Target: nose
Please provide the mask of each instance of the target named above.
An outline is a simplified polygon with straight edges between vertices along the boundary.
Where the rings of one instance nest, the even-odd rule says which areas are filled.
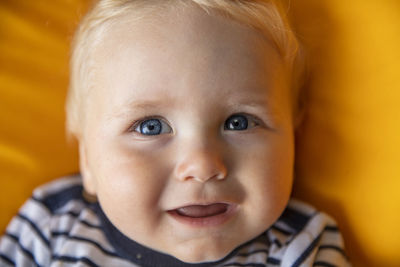
[[[182,158],[180,162],[176,165],[175,174],[176,178],[180,181],[184,181],[193,180],[203,183],[211,179],[220,180],[224,180],[227,175],[227,169],[220,154],[215,148],[207,147],[199,147],[195,148],[187,149]]]

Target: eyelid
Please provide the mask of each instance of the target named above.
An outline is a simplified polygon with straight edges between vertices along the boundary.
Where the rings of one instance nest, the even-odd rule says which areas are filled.
[[[151,116],[146,116],[136,120],[134,122],[130,123],[130,127],[128,128],[128,132],[132,132],[145,137],[153,137],[158,135],[144,135],[137,131],[136,130],[140,125],[142,123],[147,120],[156,119],[160,120],[165,125],[170,128],[170,132],[167,132],[172,134],[173,130],[168,121],[163,118],[163,117],[155,115],[149,115]],[[230,115],[227,119],[228,119],[233,116],[239,115],[243,116],[247,118],[249,122],[249,128],[247,130],[258,127],[258,126],[265,127],[266,125],[264,121],[258,117],[254,115],[243,112],[238,112]],[[224,122],[222,127],[224,127],[225,123]],[[254,125],[250,127],[251,124],[252,125],[253,124]]]
[[[249,126],[246,130],[254,128],[258,126],[265,126],[265,123],[261,119],[254,115],[243,112],[239,112],[231,115],[226,119],[228,119],[234,116],[239,116],[237,115],[243,116],[247,118],[249,123],[248,126]],[[251,121],[256,123],[256,125],[251,127],[250,126],[250,125]],[[224,124],[225,126],[225,123]]]
[[[159,120],[161,123],[165,125],[173,132],[173,130],[172,128],[166,120],[160,116],[156,116],[152,115],[150,116],[146,116],[140,119],[134,121],[131,125],[128,130],[128,132],[133,132],[138,134],[142,136],[151,136],[153,137],[158,135],[144,135],[142,134],[138,131],[136,131],[139,126],[140,128],[140,124],[148,120],[155,119]],[[160,134],[162,134],[161,132]]]

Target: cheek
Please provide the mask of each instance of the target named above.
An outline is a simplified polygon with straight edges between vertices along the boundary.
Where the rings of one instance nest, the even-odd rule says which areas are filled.
[[[264,209],[264,214],[279,213],[285,206],[291,191],[293,176],[294,148],[292,139],[290,135],[286,136],[273,135],[261,140],[255,144],[244,148],[243,156],[236,159],[235,167],[237,175],[240,179],[242,185],[246,190],[248,197],[249,205],[256,210]]]
[[[126,212],[140,211],[157,206],[161,195],[162,195],[164,186],[168,179],[168,164],[162,159],[165,158],[155,153],[147,153],[144,151],[116,143],[98,142],[96,154],[93,161],[95,170],[98,187],[97,191],[100,201],[107,202],[101,204],[118,207]]]
[[[274,173],[277,175],[282,175],[286,176],[291,172],[293,167],[294,153],[293,135],[289,134],[285,135],[267,133],[260,136],[250,142],[237,143],[229,154],[234,154],[235,156],[231,166],[239,171],[246,171],[252,173],[258,177],[263,173],[272,174],[268,175],[269,179],[274,179],[275,175],[271,176]]]

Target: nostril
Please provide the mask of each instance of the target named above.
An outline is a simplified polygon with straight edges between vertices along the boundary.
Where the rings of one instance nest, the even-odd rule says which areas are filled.
[[[207,181],[211,179],[221,180],[225,178],[227,173],[226,167],[222,159],[217,155],[213,153],[213,151],[203,149],[201,150],[197,150],[187,155],[176,165],[175,174],[178,180],[182,181],[195,180],[199,182],[203,182]]]
[[[205,182],[209,180],[224,180],[226,177],[226,173],[225,168],[223,168],[216,170],[217,169],[210,170],[192,171],[185,174],[186,173],[181,173],[178,177],[179,180],[182,181],[194,180],[200,182]]]
[[[222,180],[226,178],[226,172],[222,173],[220,173],[216,175],[216,179],[218,180]]]
[[[209,180],[222,180],[226,178],[226,172],[217,171],[219,172],[212,174],[206,174],[202,176],[198,175],[196,176],[192,176],[188,178],[192,178],[197,181],[201,182],[205,182]]]

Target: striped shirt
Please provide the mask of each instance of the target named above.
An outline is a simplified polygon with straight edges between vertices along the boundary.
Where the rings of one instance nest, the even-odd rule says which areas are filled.
[[[83,190],[81,177],[77,175],[61,178],[39,188],[34,191],[33,195],[22,207],[19,212],[11,222],[0,240],[0,266],[119,266],[123,267],[142,266],[148,267],[157,266],[190,267],[223,266],[250,266],[254,267],[269,266],[326,266],[350,266],[344,251],[343,240],[333,219],[308,205],[296,200],[292,199],[279,219],[268,229],[256,238],[241,245],[221,260],[214,262],[210,262],[191,264],[185,263],[171,256],[143,246],[125,236],[117,229],[111,223],[103,213],[98,203],[90,203],[82,196]]]

